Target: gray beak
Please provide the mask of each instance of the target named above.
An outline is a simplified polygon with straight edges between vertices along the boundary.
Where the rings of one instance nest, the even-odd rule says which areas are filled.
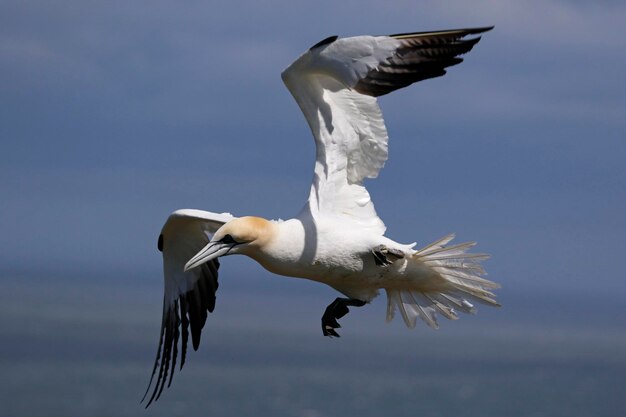
[[[218,241],[216,242],[211,242],[202,249],[185,264],[184,269],[185,272],[191,269],[217,258],[226,254],[236,245],[234,244],[229,244]]]

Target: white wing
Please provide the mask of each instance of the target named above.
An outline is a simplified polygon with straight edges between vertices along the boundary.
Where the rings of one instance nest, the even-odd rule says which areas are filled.
[[[212,235],[225,223],[235,217],[226,213],[219,214],[197,210],[185,209],[178,210],[171,214],[162,229],[157,246],[163,253],[164,279],[164,292],[163,315],[158,349],[152,374],[144,399],[149,391],[158,367],[158,375],[152,395],[146,407],[154,400],[158,399],[164,387],[169,371],[170,375],[168,387],[171,383],[178,355],[178,337],[182,336],[180,369],[184,364],[190,327],[194,351],[198,349],[202,329],[206,321],[207,311],[212,312],[215,306],[219,263],[216,259],[184,273],[184,264],[209,242]]]
[[[468,35],[484,32],[492,28],[477,28],[380,36],[363,36],[340,39],[330,37],[312,47],[287,68],[282,74],[283,80],[302,110],[312,131],[317,147],[314,177],[307,208],[314,214],[337,215],[359,223],[360,227],[383,234],[386,228],[376,214],[368,192],[362,184],[364,178],[375,178],[387,159],[387,146],[388,138],[381,111],[375,98],[424,79],[445,75],[445,68],[463,62],[458,56],[470,51],[480,38],[462,39]]]

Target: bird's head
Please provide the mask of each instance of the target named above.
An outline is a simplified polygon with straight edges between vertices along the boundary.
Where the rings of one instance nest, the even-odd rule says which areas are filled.
[[[234,254],[249,254],[267,243],[272,238],[272,222],[259,217],[248,216],[234,219],[226,223],[219,229],[215,233],[209,243],[185,264],[185,271],[222,256]]]

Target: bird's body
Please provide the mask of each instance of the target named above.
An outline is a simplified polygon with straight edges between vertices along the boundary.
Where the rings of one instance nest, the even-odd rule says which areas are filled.
[[[474,312],[473,301],[497,306],[492,291],[498,285],[481,277],[485,272],[479,264],[487,255],[468,253],[474,242],[447,246],[454,236],[449,235],[418,250],[414,249],[415,244],[401,244],[386,237],[384,224],[377,214],[363,182],[366,178],[375,178],[387,159],[387,133],[376,97],[421,80],[445,74],[445,68],[462,62],[460,55],[470,51],[480,38],[462,39],[468,35],[481,33],[492,28],[477,28],[445,31],[345,38],[330,37],[313,46],[283,72],[282,77],[301,109],[312,131],[316,144],[316,159],[310,195],[303,209],[293,219],[276,221],[250,216],[243,217],[187,209],[174,212],[163,227],[158,246],[163,253],[165,284],[162,330],[153,375],[158,371],[157,383],[148,404],[160,395],[169,376],[170,384],[179,351],[178,340],[182,340],[180,352],[181,368],[184,363],[190,327],[194,350],[198,347],[208,312],[212,312],[216,302],[218,257],[235,254],[245,255],[255,260],[267,270],[279,275],[308,279],[329,285],[349,298],[338,298],[328,306],[322,318],[323,335],[337,337],[338,320],[348,312],[348,306],[364,306],[384,290],[388,300],[387,319],[391,320],[397,309],[408,327],[415,327],[417,317],[433,328],[438,328],[437,315],[456,320],[458,311]]]
[[[409,254],[411,252],[406,245],[400,245],[385,237],[354,227],[350,227],[345,223],[329,218],[312,219],[299,217],[284,221],[271,222],[272,238],[262,248],[241,252],[254,259],[266,269],[276,274],[292,277],[304,278],[327,284],[351,298],[356,298],[369,302],[374,298],[386,277],[388,282],[395,265],[383,267],[377,266],[371,250],[381,245],[397,248]],[[315,239],[307,239],[307,236],[315,236]]]

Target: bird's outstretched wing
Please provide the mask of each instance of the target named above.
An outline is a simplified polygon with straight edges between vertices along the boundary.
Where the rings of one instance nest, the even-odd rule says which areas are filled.
[[[219,263],[216,259],[184,273],[184,264],[209,242],[212,235],[225,223],[235,217],[227,213],[217,214],[199,210],[183,209],[171,214],[163,227],[158,240],[158,248],[163,254],[164,280],[164,290],[163,313],[158,349],[150,381],[142,402],[146,398],[156,374],[156,383],[146,407],[159,397],[169,376],[168,387],[171,383],[179,351],[178,343],[181,338],[180,361],[180,370],[184,365],[190,328],[194,351],[198,349],[202,329],[206,321],[207,311],[212,312],[215,306]]]
[[[323,40],[302,55],[282,73],[283,80],[302,110],[312,131],[317,147],[314,177],[308,204],[312,214],[337,215],[358,222],[361,227],[382,234],[385,230],[384,224],[377,216],[369,194],[362,184],[363,178],[375,178],[387,159],[387,132],[376,97],[425,79],[444,75],[447,67],[463,62],[459,56],[470,51],[480,38],[466,36],[489,31],[491,27],[402,34],[386,36],[362,36],[339,39],[335,36]]]

